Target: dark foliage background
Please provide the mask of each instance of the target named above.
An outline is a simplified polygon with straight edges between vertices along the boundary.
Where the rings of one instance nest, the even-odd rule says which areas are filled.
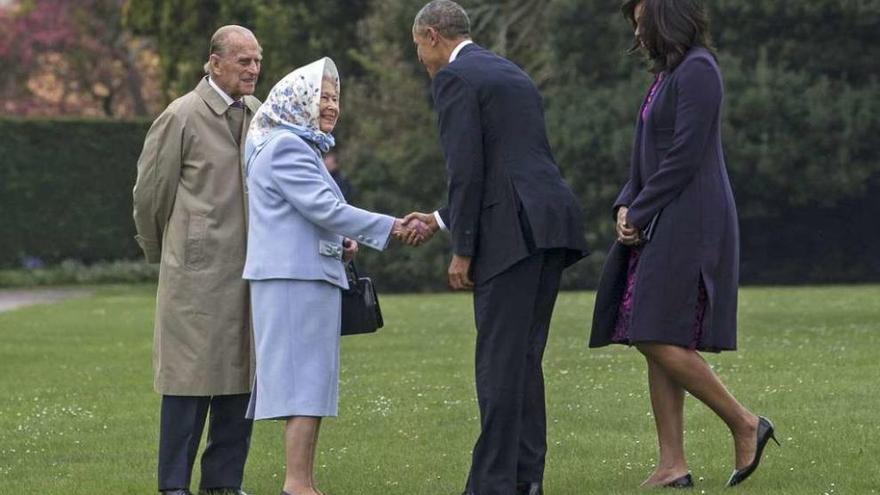
[[[742,224],[742,282],[747,283],[812,283],[880,280],[880,256],[870,249],[880,241],[876,220],[880,214],[880,63],[880,3],[839,0],[780,1],[717,0],[708,3],[726,87],[724,141]],[[264,96],[275,81],[294,68],[324,55],[334,58],[342,73],[342,118],[336,132],[341,164],[356,188],[355,205],[397,215],[436,208],[444,202],[445,178],[430,101],[429,80],[415,57],[409,28],[422,0],[311,0],[292,3],[277,0],[129,1],[123,22],[136,33],[157,40],[164,92],[169,99],[193,88],[200,76],[211,32],[220,25],[233,22],[252,27],[264,47],[264,67],[257,96]],[[471,14],[475,40],[523,66],[541,87],[553,149],[561,168],[584,204],[593,256],[568,272],[565,283],[569,288],[593,286],[613,233],[609,206],[626,176],[635,114],[651,78],[639,57],[625,55],[632,36],[615,3],[603,0],[462,1]],[[53,260],[69,257],[90,260],[135,256],[130,218],[130,189],[144,124],[11,121],[0,124],[7,139],[0,143],[0,207],[3,211],[1,264],[12,265],[23,255],[38,254]],[[443,290],[448,251],[442,237],[417,251],[394,247],[390,253],[363,253],[362,264],[384,290]],[[28,233],[45,229],[47,217],[79,237]],[[108,126],[87,138],[71,130]],[[55,176],[50,197],[43,194],[48,176]],[[23,185],[24,176],[39,182]]]

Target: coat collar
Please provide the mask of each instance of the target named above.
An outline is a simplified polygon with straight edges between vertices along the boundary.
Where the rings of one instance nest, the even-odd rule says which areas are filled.
[[[251,114],[255,114],[260,107],[261,103],[259,99],[251,95],[247,95],[243,97],[243,99],[245,104],[250,111]]]
[[[195,90],[195,91],[216,115],[221,115],[226,113],[228,106],[221,96],[213,89],[208,81],[207,75],[201,79]]]
[[[465,39],[459,43],[451,53],[449,59],[449,63],[454,62],[461,50],[466,46],[474,43],[471,39]]]
[[[208,81],[208,77],[204,76],[195,89],[195,91],[216,115],[224,115],[229,106],[217,92],[213,89]],[[258,99],[249,95],[243,97],[244,103],[253,115],[260,107],[260,103]]]
[[[482,49],[480,46],[473,42],[462,47],[457,55],[456,60],[460,59],[461,57],[480,49]]]

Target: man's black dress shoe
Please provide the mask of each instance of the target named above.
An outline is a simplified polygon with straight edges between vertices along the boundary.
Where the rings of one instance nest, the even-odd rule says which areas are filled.
[[[228,488],[215,488],[213,489],[203,489],[199,491],[199,495],[248,495],[240,489]]]
[[[531,483],[523,483],[517,484],[517,495],[543,495],[543,490],[541,482],[533,482]]]
[[[693,476],[689,473],[663,485],[664,488],[693,488],[694,486],[692,477]]]
[[[760,462],[764,448],[771,438],[778,446],[779,444],[775,437],[773,423],[767,418],[763,417],[759,417],[759,421],[757,431],[757,447],[755,457],[751,464],[740,470],[734,470],[726,486],[732,487],[747,479],[757,468]]]
[[[174,489],[172,490],[165,490],[158,492],[162,495],[192,495],[192,493],[187,489]]]

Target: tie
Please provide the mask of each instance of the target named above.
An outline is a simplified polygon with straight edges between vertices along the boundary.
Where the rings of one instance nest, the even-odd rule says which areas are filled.
[[[241,142],[241,137],[244,121],[245,112],[243,102],[239,100],[232,103],[229,107],[226,113],[227,124],[228,124],[230,131],[237,144],[240,146]]]

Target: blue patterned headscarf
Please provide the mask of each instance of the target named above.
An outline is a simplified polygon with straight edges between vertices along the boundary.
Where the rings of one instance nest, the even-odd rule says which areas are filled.
[[[319,125],[319,114],[322,80],[328,77],[335,82],[338,95],[340,86],[338,73],[335,63],[329,58],[325,57],[293,71],[283,78],[273,87],[265,101],[252,119],[247,136],[246,155],[248,157],[262,146],[276,130],[288,130],[318,147],[322,152],[326,152],[335,145],[335,139],[331,134],[322,132]]]

